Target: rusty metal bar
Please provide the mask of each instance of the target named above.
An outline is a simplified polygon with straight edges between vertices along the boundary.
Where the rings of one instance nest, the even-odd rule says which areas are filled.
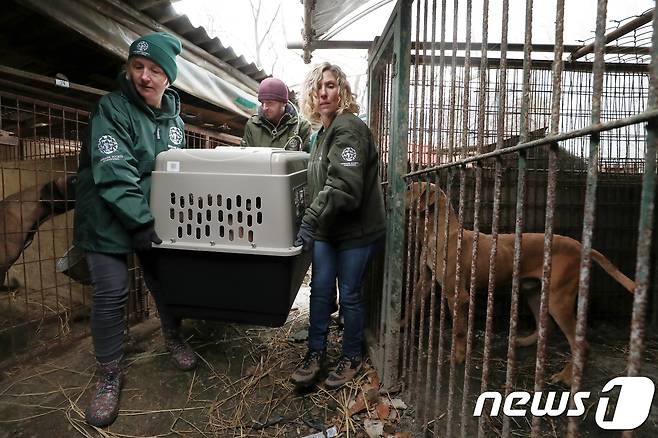
[[[606,62],[606,71],[613,72],[643,73],[648,71],[649,64],[636,63]],[[565,71],[581,71],[592,72],[594,63],[575,61],[564,65]],[[553,61],[549,60],[535,59],[533,62],[533,70],[552,70]],[[523,60],[516,58],[508,58],[507,63],[508,67],[515,67],[522,68]],[[429,59],[420,55],[415,54],[410,57],[419,64],[428,63]],[[491,68],[499,67],[500,59],[494,58],[489,58],[488,63]],[[471,66],[478,66],[482,61],[480,57],[471,57]],[[463,65],[464,57],[456,56],[456,61],[457,65]]]
[[[543,391],[544,383],[547,337],[549,292],[551,283],[554,217],[555,213],[558,152],[559,148],[557,143],[552,143],[549,149],[549,159],[545,221],[543,266],[542,270],[540,303],[537,333],[537,353],[534,386],[535,394]],[[563,57],[564,43],[563,39],[564,27],[564,0],[558,0],[556,7],[556,20],[554,66],[553,72],[550,133],[555,136],[559,131],[562,71],[563,73]],[[532,422],[531,438],[537,438],[541,437],[541,417],[534,416]]]
[[[434,352],[434,332],[436,316],[436,274],[435,269],[431,269],[430,280],[430,292],[429,299],[430,303],[428,337],[428,344],[426,364],[426,378],[423,401],[423,414],[421,417],[421,422],[425,427],[429,427],[429,421],[428,417],[431,412],[431,395],[435,387],[432,384],[430,373]],[[434,150],[434,100],[435,78],[435,45],[432,43],[430,57],[430,88],[429,101],[428,150]],[[431,38],[433,43],[436,39],[436,24],[437,0],[432,0],[431,13],[431,27],[432,25]],[[432,217],[432,234],[436,243],[438,233],[438,216],[437,205],[434,205]],[[436,185],[437,181],[437,173],[433,174],[432,183]],[[441,124],[439,120],[437,128],[440,128]],[[432,159],[430,165],[436,164]],[[428,238],[428,245],[432,243]],[[438,85],[442,87],[442,82]],[[440,142],[440,132],[438,136]],[[429,208],[427,214],[429,216]]]
[[[406,187],[402,175],[406,169],[408,156],[407,152],[409,123],[409,74],[410,16],[411,0],[400,0],[389,20],[386,31],[381,42],[369,56],[369,72],[383,64],[390,73],[390,102],[396,102],[389,107],[391,123],[387,126],[389,140],[387,178],[387,196],[386,201],[387,215],[386,244],[387,252],[385,260],[382,306],[382,311],[389,325],[384,334],[384,347],[382,369],[382,385],[389,390],[399,390],[399,382],[405,382],[401,372],[402,353],[401,348],[402,338],[399,322],[402,314],[403,300],[404,257],[405,253],[404,243],[406,230],[405,223],[405,197]],[[391,55],[397,53],[397,59]]]
[[[443,371],[442,373],[443,365],[445,332],[446,304],[448,293],[445,286],[447,277],[447,271],[446,267],[448,262],[448,240],[451,229],[450,212],[450,203],[452,191],[452,186],[453,172],[451,168],[447,173],[445,189],[446,201],[443,219],[443,243],[439,249],[437,241],[437,253],[435,258],[440,257],[438,252],[440,249],[444,269],[441,273],[441,298],[439,320],[439,341],[438,345],[436,373],[437,391],[435,399],[435,410],[434,429],[438,431],[438,425],[441,415],[439,409],[443,383],[442,381]],[[438,202],[435,208],[439,209]],[[437,231],[437,239],[439,234]]]
[[[648,23],[652,20],[654,13],[654,8],[653,10],[648,11],[636,18],[628,22],[604,36],[604,40],[603,45],[629,33]],[[584,46],[572,52],[569,57],[569,61],[574,61],[590,53],[595,50],[596,42]]]
[[[516,375],[516,347],[518,316],[518,304],[520,284],[519,278],[522,253],[522,239],[525,220],[526,183],[527,177],[526,172],[527,168],[526,151],[519,151],[518,160],[517,179],[516,214],[513,270],[511,296],[509,333],[508,340],[507,363],[505,390],[505,398],[509,395],[515,385]],[[530,103],[530,92],[531,58],[533,0],[526,0],[524,56],[520,134],[519,138],[521,142],[526,141],[528,134]],[[506,415],[503,419],[503,426],[502,437],[510,437],[510,417]]]
[[[459,217],[459,229],[457,243],[455,282],[453,305],[453,322],[451,356],[451,365],[449,377],[447,426],[447,436],[453,436],[453,423],[454,407],[453,402],[455,389],[456,359],[455,354],[457,341],[465,349],[466,333],[458,333],[457,328],[468,321],[459,322],[462,294],[467,291],[461,289],[462,281],[462,276],[469,273],[463,273],[462,261],[464,224],[465,184],[465,168],[461,166],[459,170],[460,180]],[[467,0],[466,5],[466,60],[463,75],[464,84],[462,106],[462,133],[460,144],[464,158],[467,149],[469,120],[469,101],[470,53],[472,10],[472,0]],[[463,349],[459,354],[466,354]],[[464,417],[460,421],[464,423]]]
[[[645,159],[645,171],[643,175],[637,252],[635,280],[636,284],[634,296],[629,345],[628,370],[627,375],[633,377],[639,375],[642,363],[642,356],[645,347],[646,317],[651,270],[650,265],[653,237],[653,220],[655,212],[656,164],[656,145],[658,141],[658,120],[654,119],[647,124],[647,141]],[[654,13],[653,24],[652,47],[653,54],[650,72],[650,89],[647,107],[652,108],[658,107],[658,55],[658,18]],[[626,431],[621,434],[625,438],[629,438],[633,436],[633,431]],[[653,284],[654,291],[657,285]]]
[[[427,359],[424,341],[426,312],[425,307],[427,297],[423,294],[420,297],[420,305],[419,326],[416,371],[416,378],[414,396],[414,401],[418,406],[418,417],[423,419],[426,406],[421,403],[423,399],[422,391],[418,390],[422,387],[422,383],[423,377],[426,381],[426,375],[423,371],[423,365]],[[425,157],[425,128],[426,124],[425,111],[425,94],[427,82],[427,67],[423,64],[422,78],[420,125],[418,131],[418,146],[420,149],[420,160],[422,165]],[[428,1],[424,0],[423,13],[423,41],[427,41],[427,26],[428,22],[427,11]],[[425,242],[428,238],[428,226],[430,221],[428,208],[424,214],[423,225],[423,239]],[[430,196],[429,189],[426,193],[426,205],[429,205],[429,200]],[[420,11],[420,0],[417,0],[419,5]],[[420,259],[418,264],[423,263]],[[427,269],[421,266],[420,269]],[[422,270],[420,275],[423,275]]]
[[[610,46],[605,48],[604,52],[607,54],[628,54],[651,55],[651,51],[649,47],[626,46]],[[323,48],[358,48],[367,49],[372,42],[366,41],[331,41],[334,43],[338,43],[338,47],[320,47]],[[493,51],[497,51],[501,47],[500,43],[490,42],[492,43],[486,43],[471,42],[471,50],[478,51],[483,51],[486,49]],[[532,44],[533,52],[548,52],[553,53],[556,49],[555,44]],[[507,48],[509,52],[522,52],[525,45],[516,43],[508,43]],[[412,44],[412,50],[420,50],[428,46],[431,48],[436,43],[428,42],[424,44]],[[575,51],[583,47],[582,45],[564,45],[563,50],[569,52]],[[457,47],[458,51],[465,50],[466,42],[458,42]],[[302,49],[301,44],[289,43],[288,48]],[[330,44],[330,41],[325,42]]]
[[[565,368],[567,372],[572,371],[572,393],[578,392],[581,388],[582,376],[586,358],[586,337],[592,242],[592,237],[595,219],[596,193],[598,174],[598,163],[600,148],[600,136],[596,132],[590,139],[589,157],[583,219],[582,244],[578,296],[576,330],[575,340],[570,340],[570,346],[573,353],[572,364],[572,370]],[[603,86],[604,62],[603,48],[605,44],[605,29],[607,6],[607,0],[598,0],[597,7],[595,46],[595,65],[593,82],[591,120],[592,124],[599,123],[601,114],[601,102]],[[576,417],[569,417],[567,436],[572,437],[578,437],[579,422]],[[569,405],[573,404],[572,398]]]
[[[439,94],[438,99],[439,105],[437,118],[439,125],[438,139],[437,142],[440,146],[438,146],[442,149],[445,143],[443,140],[443,136],[440,129],[443,124],[443,108],[444,90],[445,68],[445,59],[446,43],[445,39],[446,35],[446,22],[447,0],[442,0],[441,21],[440,51],[439,56],[439,77],[438,81],[439,85]],[[438,163],[442,162],[441,161],[437,155]],[[437,148],[438,153],[439,148]]]
[[[480,393],[487,391],[489,384],[491,345],[493,333],[494,301],[496,266],[495,262],[497,254],[500,213],[501,184],[503,169],[501,157],[497,155],[495,165],[494,188],[494,201],[492,214],[491,237],[492,241],[489,262],[489,271],[487,291],[487,306],[483,352],[482,373]],[[503,148],[505,123],[507,89],[506,85],[507,71],[507,51],[509,16],[509,0],[503,0],[502,7],[502,17],[500,63],[499,96],[497,119],[497,133],[496,152]],[[482,415],[478,421],[478,438],[485,437],[485,419]]]
[[[409,222],[412,227],[416,227],[413,233],[413,258],[408,259],[413,266],[412,274],[409,283],[411,288],[408,291],[408,301],[409,305],[406,309],[410,316],[406,332],[406,337],[405,342],[408,346],[407,355],[404,356],[404,363],[405,375],[408,379],[405,383],[405,388],[413,390],[409,395],[411,400],[415,400],[413,388],[416,374],[418,370],[412,365],[415,363],[414,357],[418,350],[417,349],[414,342],[417,324],[417,304],[418,298],[415,286],[419,271],[419,266],[420,247],[422,244],[419,239],[420,231],[421,211],[420,213],[421,198],[419,197],[415,202],[414,208],[415,218],[413,222]],[[412,146],[411,157],[411,169],[418,168],[418,145],[419,131],[418,96],[419,66],[416,64],[413,65],[414,76],[413,83],[413,108],[412,125],[409,135],[412,140],[415,138],[416,141],[411,141]],[[417,42],[420,38],[420,0],[416,0],[416,30],[415,39]]]
[[[313,24],[312,25],[313,14],[315,7],[315,0],[303,0],[304,12],[304,25],[302,39],[303,37],[303,59],[306,64],[310,63],[312,57],[311,52],[312,51],[311,44],[313,40],[314,35]]]
[[[454,275],[454,289],[446,287],[446,296],[451,293],[453,297],[451,310],[452,322],[449,378],[448,387],[448,396],[446,436],[450,437],[453,436],[453,420],[454,408],[453,404],[455,384],[455,378],[457,363],[457,355],[463,356],[464,352],[459,352],[458,348],[465,339],[458,339],[463,337],[466,333],[461,333],[461,319],[460,312],[462,296],[462,270],[464,223],[465,185],[465,168],[459,167],[459,201],[457,239],[455,259],[455,270],[454,274],[450,273],[447,275]],[[450,197],[446,201],[446,210],[450,210]],[[446,260],[444,271],[449,271],[447,263],[453,262]],[[462,361],[465,358],[459,357]]]
[[[475,183],[473,237],[471,263],[469,300],[466,345],[466,356],[464,368],[464,379],[461,412],[461,420],[460,437],[465,438],[473,435],[467,430],[472,418],[468,409],[470,390],[470,385],[472,365],[475,306],[477,263],[479,244],[479,218],[482,184],[482,169],[481,162],[477,161],[475,169]],[[488,32],[489,0],[483,0],[482,48],[482,63],[479,69],[480,79],[479,83],[477,145],[478,153],[482,153],[484,145],[485,116],[485,108],[487,101],[487,77],[488,73],[487,60]]]
[[[455,161],[454,156],[455,130],[456,116],[455,118],[456,96],[456,54],[458,25],[458,0],[453,0],[453,28],[452,45],[451,68],[451,85],[448,121],[448,162],[452,162]]]

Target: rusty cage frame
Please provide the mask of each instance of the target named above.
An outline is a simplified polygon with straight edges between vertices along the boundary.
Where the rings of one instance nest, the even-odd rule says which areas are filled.
[[[525,0],[525,39],[522,45],[508,42],[510,0],[494,5],[502,12],[500,43],[489,43],[489,0],[481,1],[482,41],[472,42],[473,1],[398,0],[384,31],[369,54],[369,123],[380,148],[381,173],[387,206],[386,256],[383,265],[383,286],[367,288],[370,310],[366,325],[371,357],[388,390],[403,390],[416,408],[416,418],[427,433],[437,436],[479,436],[527,433],[538,438],[549,422],[554,432],[576,437],[593,423],[576,417],[549,419],[529,416],[525,425],[508,418],[473,417],[474,394],[500,389],[506,396],[518,388],[536,392],[552,388],[546,382],[548,344],[548,298],[554,233],[568,234],[560,225],[565,213],[578,218],[571,234],[582,243],[577,303],[576,347],[573,353],[572,394],[593,383],[584,379],[590,289],[607,287],[594,281],[591,259],[597,213],[606,202],[605,186],[619,189],[628,204],[635,211],[629,220],[607,222],[610,229],[630,228],[630,239],[624,239],[617,263],[628,262],[622,270],[637,283],[632,297],[626,297],[630,341],[623,340],[625,360],[616,373],[637,377],[649,365],[647,327],[656,325],[656,305],[648,323],[648,306],[656,300],[656,272],[651,267],[657,250],[653,234],[656,181],[656,135],[658,59],[657,18],[651,10],[606,34],[607,0],[598,0],[594,42],[578,47],[563,44],[565,0],[555,0],[555,45],[532,45],[533,0]],[[404,205],[411,182],[431,182],[445,189],[448,201],[458,207],[455,284],[460,284],[462,259],[478,257],[478,236],[485,231],[493,236],[485,308],[478,308],[474,286],[469,290],[465,364],[461,366],[455,361],[455,335],[450,323],[457,315],[445,301],[457,298],[458,289],[445,291],[436,285],[440,273],[433,272],[430,297],[415,294],[420,254],[427,241],[416,241],[444,221],[448,240],[448,217],[420,213],[420,200]],[[514,347],[518,334],[522,234],[529,226],[545,235],[536,360],[526,367],[534,377],[521,379],[519,354]],[[512,285],[505,309],[495,307],[495,264],[498,236],[506,227],[515,235]],[[502,348],[494,354],[494,322],[509,318]],[[582,192],[569,200],[559,199],[560,185],[579,184]],[[473,253],[462,252],[464,229],[473,229]],[[572,115],[561,112],[580,96],[588,105]],[[632,32],[636,47],[606,45]],[[545,123],[543,132],[530,124],[539,113]],[[540,52],[553,54],[552,61],[532,56]],[[445,266],[448,248],[436,249]],[[522,60],[508,56],[514,51],[524,54]],[[465,42],[458,42],[458,31],[463,31]],[[474,284],[475,268],[466,283]],[[420,312],[405,311],[416,307],[418,300]],[[588,61],[574,62],[587,55]],[[572,174],[573,180],[559,179]]]

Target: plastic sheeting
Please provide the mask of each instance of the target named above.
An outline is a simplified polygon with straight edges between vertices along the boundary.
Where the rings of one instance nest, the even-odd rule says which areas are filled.
[[[315,37],[318,38],[354,10],[363,5],[364,1],[362,0],[316,0],[313,15],[313,21],[312,26],[315,31]]]
[[[66,0],[22,0],[29,6],[73,29],[101,47],[122,58],[127,60],[129,44],[140,35],[155,30],[129,19],[131,27],[118,20],[103,14],[103,8],[90,6],[85,2],[73,2]],[[258,104],[256,94],[237,80],[224,71],[184,48],[182,54],[177,57],[178,74],[175,87],[210,103],[248,118],[256,111]]]

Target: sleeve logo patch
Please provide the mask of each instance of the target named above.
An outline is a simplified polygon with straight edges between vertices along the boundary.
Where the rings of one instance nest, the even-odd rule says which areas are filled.
[[[341,157],[344,161],[348,162],[352,162],[358,159],[356,150],[353,147],[349,146],[345,147],[341,153]]]
[[[110,135],[104,135],[99,138],[98,143],[98,148],[101,153],[108,155],[114,153],[118,148],[118,144],[116,140]]]
[[[181,144],[183,140],[184,136],[184,135],[181,129],[177,127],[174,126],[169,128],[169,137],[172,143],[177,146]]]

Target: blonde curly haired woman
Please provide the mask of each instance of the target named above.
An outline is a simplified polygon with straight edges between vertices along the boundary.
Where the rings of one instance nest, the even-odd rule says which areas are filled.
[[[355,115],[360,110],[344,73],[337,65],[322,63],[307,73],[302,94],[302,111],[309,120],[322,123],[309,161],[307,178],[312,201],[305,211],[295,244],[313,252],[309,326],[308,352],[290,379],[298,386],[307,386],[314,383],[323,369],[326,358],[327,336],[330,314],[334,310],[336,293],[336,280],[338,280],[339,300],[344,319],[342,356],[324,382],[328,388],[338,388],[355,377],[362,368],[364,315],[364,309],[361,293],[361,284],[365,270],[374,253],[380,246],[385,230],[383,193],[380,186],[378,153],[371,131],[363,121]]]

